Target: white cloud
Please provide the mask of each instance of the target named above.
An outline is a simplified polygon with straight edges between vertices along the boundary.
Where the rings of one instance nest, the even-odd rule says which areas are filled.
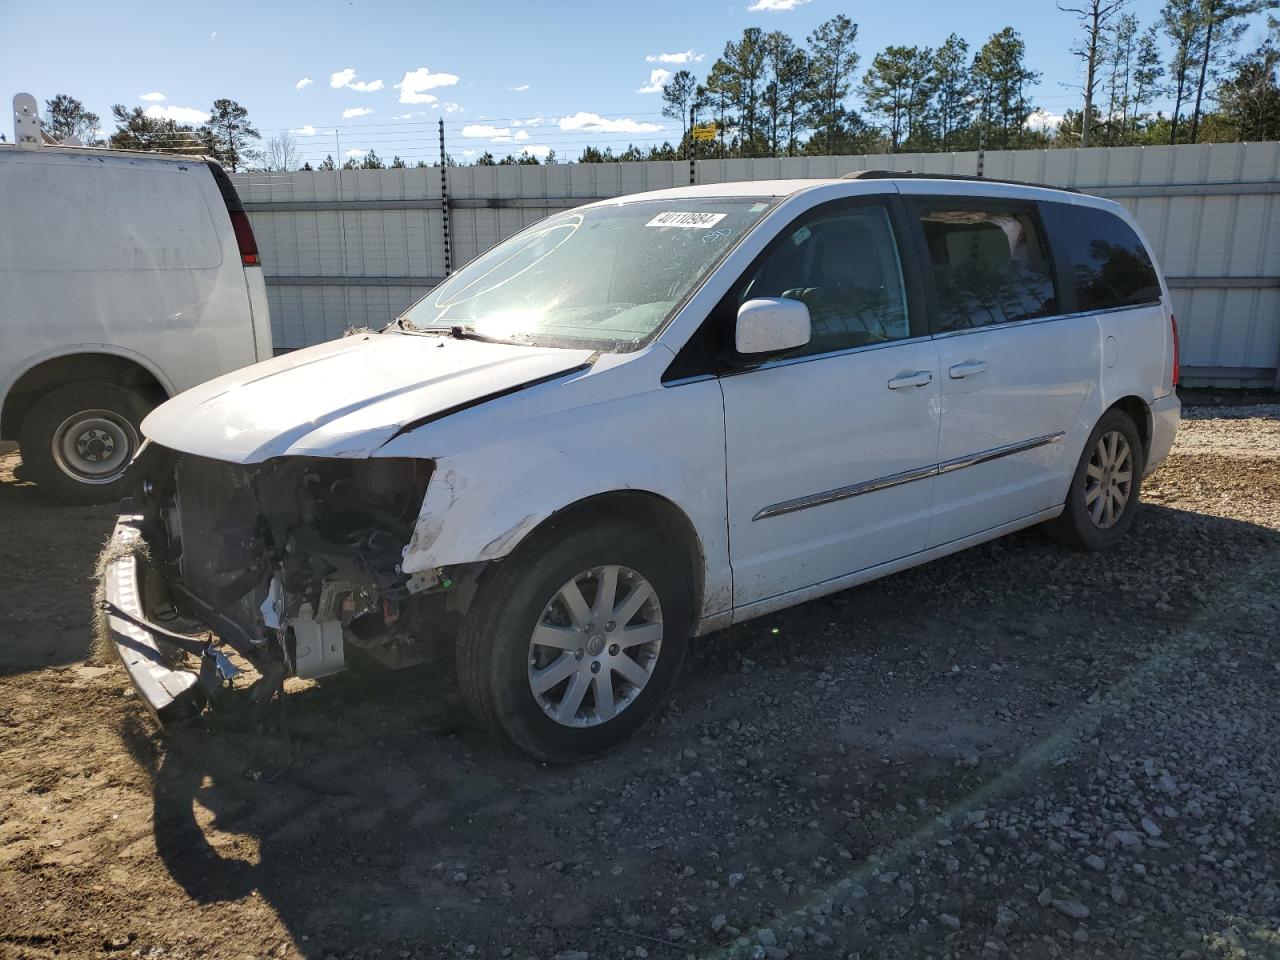
[[[515,133],[513,139],[517,142],[526,142],[531,138],[528,132],[524,130],[520,130]]]
[[[306,87],[313,84],[314,82],[310,77],[302,77],[295,85],[295,89],[300,91]]]
[[[630,118],[612,119],[602,117],[594,113],[580,111],[574,115],[560,118],[558,124],[562,131],[584,131],[606,133],[649,133],[662,131],[663,127],[659,124],[640,122]]]
[[[455,102],[446,102],[441,104],[442,109],[448,114],[452,114],[456,113],[465,112],[464,108],[459,104]]]
[[[1025,124],[1028,128],[1055,131],[1064,118],[1062,114],[1055,114],[1039,109],[1029,115]]]
[[[350,119],[367,115],[373,112],[372,108],[362,107],[356,107],[343,110],[342,115],[343,119]]]
[[[523,147],[522,152],[527,153],[540,159],[544,159],[552,152],[552,148],[547,145],[531,145]]]
[[[516,127],[534,127],[539,126],[545,123],[545,118],[540,115],[536,117],[524,119],[515,119],[511,121],[511,126]]]
[[[139,99],[146,102],[157,102],[166,100],[166,95],[160,92],[151,92],[140,95]]]
[[[148,117],[161,120],[171,120],[179,123],[190,124],[203,123],[209,120],[210,114],[197,108],[174,106],[164,106],[153,105],[145,109],[144,114]]]
[[[509,91],[514,92],[524,92],[531,88],[529,83],[524,83],[524,84],[513,86],[508,88]]]
[[[385,86],[382,80],[366,81],[356,81],[357,72],[352,68],[347,68],[331,74],[330,83],[331,88],[338,89],[346,88],[358,92],[376,92]]]
[[[664,69],[655,69],[651,71],[648,84],[640,88],[635,92],[644,94],[660,92],[672,75],[671,71]]]
[[[217,35],[217,31],[213,31],[210,35],[210,40],[216,40]]]
[[[792,10],[799,6],[809,2],[809,0],[757,0],[747,8],[750,11],[764,11],[783,12]]]
[[[456,75],[441,72],[432,74],[427,67],[420,67],[415,70],[406,72],[401,82],[394,85],[400,92],[400,102],[405,104],[428,103],[436,103],[437,97],[425,92],[440,87],[456,85],[459,79]]]
[[[316,135],[319,131],[313,126],[309,124],[289,131],[292,133],[300,136],[311,137]]]
[[[497,140],[504,137],[508,142],[511,138],[511,130],[505,127],[501,128],[486,124],[468,124],[461,129],[461,136],[468,138],[485,138]]]
[[[650,54],[645,57],[646,62],[654,62],[679,65],[694,62],[701,62],[704,58],[705,54],[695,52],[690,49],[682,52]]]
[[[355,159],[362,158],[366,155],[368,151],[361,149],[353,148],[346,151],[345,154],[346,158]]]

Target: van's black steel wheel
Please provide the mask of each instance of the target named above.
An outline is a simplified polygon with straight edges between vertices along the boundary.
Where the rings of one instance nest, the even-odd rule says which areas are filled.
[[[140,444],[139,424],[151,408],[147,401],[129,390],[109,384],[75,384],[59,388],[37,400],[23,422],[20,433],[20,446],[25,472],[47,494],[68,503],[103,503],[120,499],[125,494],[123,476]]]
[[[1135,424],[1127,413],[1113,408],[1103,416],[1090,436],[1073,476],[1063,513],[1045,528],[1060,542],[1082,550],[1099,550],[1109,548],[1124,535],[1133,522],[1138,508],[1142,475],[1145,468],[1142,443]]]
[[[537,533],[513,555],[495,563],[480,586],[457,641],[457,666],[462,695],[478,719],[532,758],[553,763],[569,763],[597,755],[621,743],[651,719],[669,697],[684,657],[692,620],[690,589],[660,538],[633,522],[610,522],[553,528]]]

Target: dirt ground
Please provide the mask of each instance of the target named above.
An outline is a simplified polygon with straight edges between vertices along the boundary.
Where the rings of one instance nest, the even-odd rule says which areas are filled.
[[[697,641],[672,707],[634,741],[606,758],[571,769],[537,767],[474,730],[442,677],[428,670],[303,684],[289,699],[286,736],[257,736],[218,716],[160,737],[119,669],[86,666],[93,558],[111,523],[113,509],[55,507],[11,475],[17,454],[0,454],[0,957],[528,957],[570,959],[652,957],[1207,957],[1280,955],[1280,402],[1189,407],[1174,455],[1146,484],[1144,512],[1122,546],[1104,556],[1067,552],[1034,530]]]

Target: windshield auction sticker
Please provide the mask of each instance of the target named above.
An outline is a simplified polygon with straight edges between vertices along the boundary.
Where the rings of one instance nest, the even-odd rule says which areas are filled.
[[[646,223],[646,227],[673,227],[703,229],[712,227],[724,218],[727,214],[719,213],[681,212],[672,211],[659,214]]]

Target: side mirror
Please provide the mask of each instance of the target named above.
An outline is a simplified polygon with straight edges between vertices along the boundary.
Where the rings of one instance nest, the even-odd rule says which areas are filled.
[[[809,342],[811,335],[811,323],[809,309],[802,301],[784,298],[755,298],[742,303],[736,315],[735,346],[738,353],[746,355],[779,354],[804,346]]]

